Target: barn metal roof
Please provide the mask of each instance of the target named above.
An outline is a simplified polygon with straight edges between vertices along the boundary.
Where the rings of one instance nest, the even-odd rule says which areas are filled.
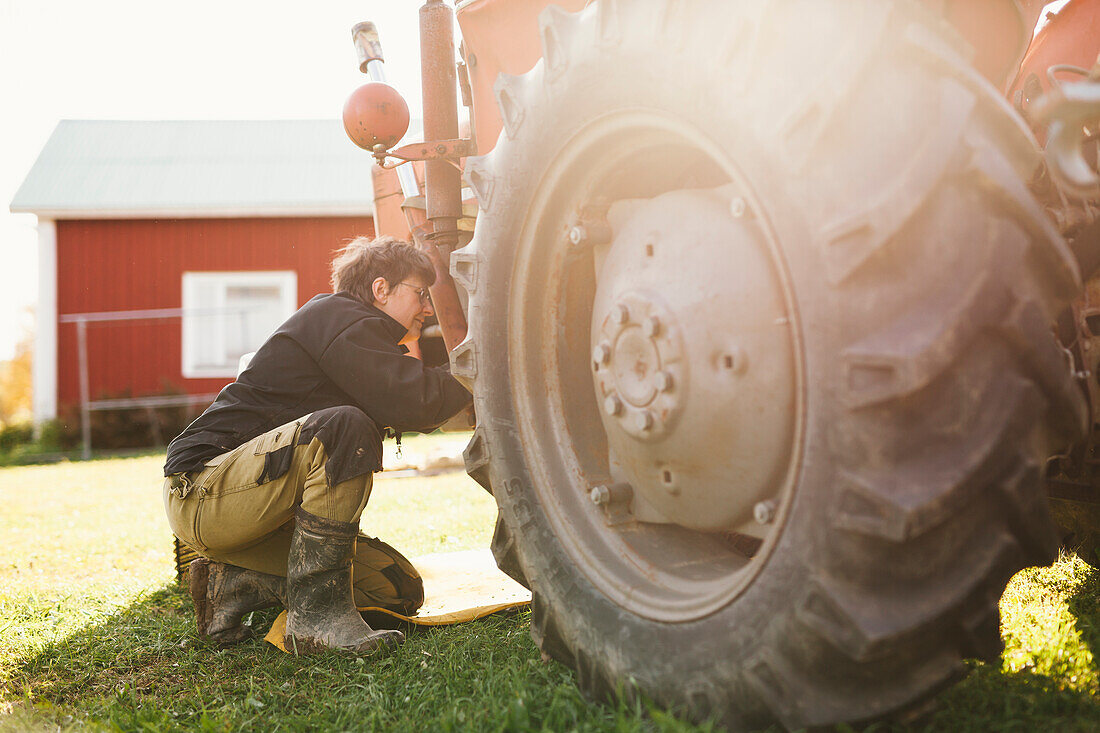
[[[105,218],[372,215],[371,155],[351,144],[338,120],[220,121],[116,121],[64,120],[59,123],[10,204],[11,211],[58,219]]]

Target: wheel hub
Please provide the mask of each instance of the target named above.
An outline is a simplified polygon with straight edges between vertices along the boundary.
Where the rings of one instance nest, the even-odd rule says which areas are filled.
[[[637,440],[650,441],[664,436],[677,419],[682,406],[674,386],[684,376],[681,367],[683,349],[679,330],[674,317],[655,296],[634,292],[622,295],[603,320],[593,354],[593,367],[598,388],[603,395],[603,412],[617,427]]]
[[[744,203],[729,186],[711,191],[677,191],[644,201],[620,201],[607,214],[614,233],[599,270],[592,324],[592,375],[608,440],[611,479],[632,486],[636,519],[649,522],[671,522],[702,531],[735,530],[759,535],[775,512],[753,512],[763,503],[776,503],[790,462],[796,421],[795,349],[781,284],[764,238]]]

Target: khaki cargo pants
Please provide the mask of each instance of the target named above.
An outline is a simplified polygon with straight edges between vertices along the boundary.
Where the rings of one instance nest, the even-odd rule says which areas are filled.
[[[164,504],[171,528],[180,539],[210,559],[285,577],[295,509],[300,504],[305,511],[330,520],[358,523],[372,489],[372,471],[380,467],[381,438],[373,422],[362,411],[352,407],[335,407],[310,414],[259,436],[207,462],[201,471],[169,476],[164,483]]]

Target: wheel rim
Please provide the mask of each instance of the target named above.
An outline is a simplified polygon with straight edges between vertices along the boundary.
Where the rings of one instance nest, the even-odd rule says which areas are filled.
[[[581,129],[558,153],[537,188],[518,243],[509,304],[509,362],[518,429],[535,488],[563,546],[591,582],[622,607],[653,620],[680,622],[702,617],[728,604],[752,582],[781,535],[797,478],[803,433],[804,369],[792,289],[762,205],[735,164],[697,130],[672,117],[649,110],[625,110],[600,118]],[[575,225],[580,208],[608,200],[614,239],[594,246]],[[677,206],[695,207],[719,232],[699,258],[678,258],[692,238],[705,240],[698,225],[686,232]],[[697,317],[700,293],[708,294],[724,323],[751,324],[749,329],[715,329],[713,315]],[[699,354],[701,332],[720,333],[721,347]],[[716,453],[727,459],[703,461]]]

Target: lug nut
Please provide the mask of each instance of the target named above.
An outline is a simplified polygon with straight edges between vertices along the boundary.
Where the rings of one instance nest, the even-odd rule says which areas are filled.
[[[663,392],[667,392],[671,390],[673,386],[673,377],[668,371],[658,371],[655,375],[654,380],[654,384],[658,391]]]
[[[738,218],[742,217],[745,213],[746,209],[746,201],[741,197],[734,197],[731,202],[731,213],[733,217]]]
[[[617,416],[622,412],[623,406],[621,399],[617,395],[611,394],[604,401],[604,408],[606,413],[611,416]]]
[[[657,316],[651,316],[643,321],[642,327],[643,335],[648,338],[652,338],[658,335],[661,329],[661,322]]]
[[[598,506],[606,505],[610,499],[610,492],[607,486],[600,485],[592,488],[589,496],[592,502]]]
[[[654,421],[653,415],[650,411],[646,410],[635,414],[634,425],[637,430],[642,431],[647,431],[652,428]]]
[[[608,507],[612,505],[618,505],[625,508],[629,507],[633,497],[633,489],[628,483],[613,483],[605,485],[598,485],[592,488],[589,493],[590,500],[598,506]]]
[[[570,243],[574,245],[578,245],[584,242],[587,238],[587,231],[583,226],[577,225],[570,228],[568,236]]]
[[[776,503],[771,500],[759,502],[754,506],[753,515],[756,522],[763,525],[770,524],[774,520],[776,511]]]
[[[593,352],[593,358],[596,363],[601,364],[606,364],[610,360],[611,354],[611,346],[606,342],[602,342],[596,346]]]
[[[624,304],[620,304],[615,306],[612,312],[612,316],[615,323],[620,324],[624,324],[628,322],[630,318],[630,312],[628,307]]]

